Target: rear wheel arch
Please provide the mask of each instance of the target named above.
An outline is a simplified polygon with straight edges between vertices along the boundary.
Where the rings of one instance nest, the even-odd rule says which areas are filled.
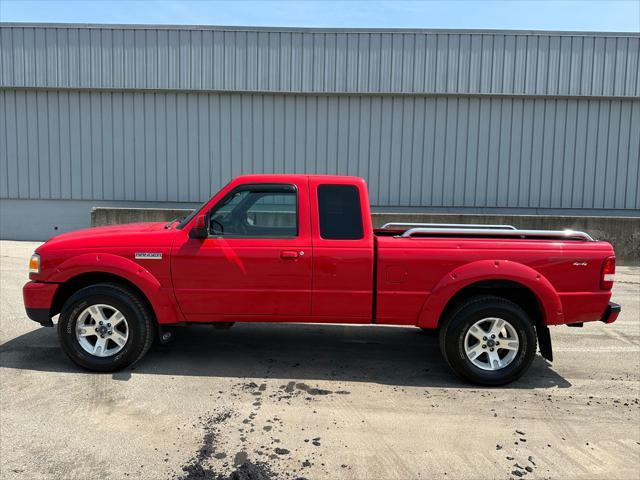
[[[503,298],[516,304],[526,312],[536,327],[540,325],[545,325],[545,312],[541,301],[534,291],[522,284],[513,280],[501,279],[494,279],[490,280],[479,281],[466,286],[457,291],[449,300],[446,304],[439,317],[438,326],[460,305],[470,298],[475,297],[488,295]]]
[[[441,322],[455,305],[474,295],[490,294],[502,297],[516,303],[536,320],[536,325],[546,325],[562,323],[563,317],[562,306],[559,295],[549,280],[532,268],[518,262],[494,260],[482,260],[466,264],[448,273],[437,283],[428,296],[417,318],[417,326],[424,328],[438,328]]]

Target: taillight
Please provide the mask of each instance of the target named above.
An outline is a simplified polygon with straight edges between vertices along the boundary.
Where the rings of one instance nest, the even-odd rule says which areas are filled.
[[[615,267],[616,261],[615,256],[610,256],[605,259],[602,268],[602,272],[600,285],[601,289],[606,290],[610,290],[613,286],[615,278]]]

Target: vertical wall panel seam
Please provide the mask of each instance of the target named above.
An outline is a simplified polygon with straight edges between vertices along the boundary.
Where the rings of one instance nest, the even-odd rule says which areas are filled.
[[[617,183],[618,179],[618,168],[619,170],[621,140],[620,136],[621,134],[621,130],[623,106],[621,101],[619,112],[618,126],[617,133],[617,137],[616,160],[614,176],[614,184],[608,188],[614,188],[614,192],[612,204],[615,208],[616,205],[616,194],[618,187]],[[625,183],[625,198],[626,196],[626,181]]]
[[[522,112],[519,132],[521,137],[520,141],[519,156],[519,163],[518,188],[517,187],[518,196],[515,206],[520,207],[520,193],[522,185],[521,184],[523,166],[523,160],[524,156],[523,154],[524,138],[523,134],[524,130],[525,118],[525,100],[522,100]]]
[[[627,162],[627,177],[629,174],[629,168],[628,168],[630,159],[632,161],[630,153],[631,151],[631,139],[633,135],[632,128],[631,128],[633,116],[633,102],[629,106],[629,134],[626,142]],[[629,182],[625,180],[624,184],[625,186],[625,191],[623,205],[627,206],[628,190]],[[640,163],[640,159],[638,159],[639,164]]]
[[[597,174],[597,148],[596,150],[594,160],[594,169],[593,182],[591,188],[593,193],[590,208],[595,208],[595,193]],[[596,142],[600,128],[600,116],[601,104],[599,103],[597,104],[596,127],[596,133],[595,131],[596,138]]]
[[[550,170],[549,187],[549,206],[546,208],[550,208],[552,204],[554,192],[553,191],[553,175],[554,173],[553,168],[555,164],[556,160],[556,156],[557,152],[555,147],[556,143],[556,139],[558,128],[558,101],[555,97],[552,102],[554,107],[553,118],[552,138],[551,143],[552,149]],[[559,75],[558,77],[558,85],[559,83]],[[562,158],[559,159],[561,162]],[[559,74],[559,67],[558,72]]]
[[[563,119],[563,148],[561,157],[562,161],[560,172],[564,173],[566,171],[565,167],[567,160],[566,152],[567,136],[568,113],[569,107],[569,101],[564,100],[565,107],[565,111]],[[560,178],[560,184],[559,201],[558,205],[562,207],[562,191],[564,183]]]
[[[506,195],[505,199],[507,204],[502,206],[509,207],[509,185],[511,178],[511,167],[513,162],[512,155],[512,147],[514,135],[513,121],[513,117],[514,103],[520,100],[513,100],[511,103],[509,115],[510,126],[509,131],[510,131],[508,147],[508,153],[507,176]]]
[[[536,187],[538,191],[537,200],[536,204],[534,204],[530,201],[530,206],[538,208],[540,207],[540,200],[542,197],[542,187],[544,180],[542,177],[543,170],[544,156],[545,135],[546,131],[544,127],[546,116],[547,106],[546,101],[542,101],[542,118],[543,122],[542,126],[541,131],[540,163],[538,167],[539,169],[539,182]]]
[[[3,167],[3,174],[4,182],[6,182],[6,188],[5,190],[7,198],[10,195],[9,184],[12,181],[9,178],[9,150],[8,143],[9,145],[8,134],[7,122],[8,120],[7,115],[8,111],[7,104],[7,91],[3,91],[0,93],[2,96],[2,110],[0,113],[4,119],[2,127],[4,130],[4,145],[0,144],[0,148],[4,147],[4,155],[5,161]]]
[[[578,121],[580,109],[580,106],[578,102],[576,102],[576,110],[574,123],[576,128],[575,129],[573,139],[573,156],[572,160],[573,168],[573,178],[571,182],[570,181],[571,187],[569,206],[573,204],[574,193],[575,187],[575,174],[577,154],[577,150],[578,126]]]
[[[603,148],[604,154],[603,156],[606,162],[609,158],[609,147],[611,132],[611,119],[613,115],[612,108],[612,103],[609,101],[608,106],[606,126],[606,139]],[[602,182],[602,209],[606,204],[607,177],[606,168],[603,174],[604,178]],[[609,168],[613,168],[612,164]]]

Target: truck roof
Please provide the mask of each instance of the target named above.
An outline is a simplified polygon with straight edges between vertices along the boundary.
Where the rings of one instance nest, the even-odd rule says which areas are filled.
[[[243,179],[258,181],[274,181],[299,180],[305,178],[319,178],[327,181],[331,181],[333,180],[338,181],[351,180],[355,182],[365,182],[362,177],[343,175],[317,174],[247,174],[243,175],[240,175],[234,178],[234,180]]]

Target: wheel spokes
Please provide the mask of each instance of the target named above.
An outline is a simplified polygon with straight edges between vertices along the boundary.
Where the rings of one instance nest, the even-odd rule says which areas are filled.
[[[495,319],[491,325],[490,334],[494,334],[497,338],[502,331],[505,324],[505,321],[501,319]]]
[[[518,334],[513,325],[507,320],[496,317],[487,317],[476,321],[468,328],[464,341],[464,351],[467,359],[477,367],[483,370],[493,371],[502,369],[511,364],[518,354],[520,347]]]
[[[75,330],[75,336],[77,341],[82,349],[89,354],[98,357],[107,357],[116,354],[122,350],[128,341],[129,332],[129,328],[126,317],[114,306],[106,304],[94,304],[88,306],[78,315]]]
[[[89,308],[89,312],[92,318],[94,319],[96,323],[98,323],[102,321],[103,323],[107,321],[107,319],[104,314],[103,308],[101,306],[93,305]]]
[[[487,334],[487,332],[483,330],[479,324],[475,324],[470,328],[469,332],[472,335],[481,342],[486,338]]]
[[[112,328],[114,328],[121,323],[125,319],[124,315],[121,312],[117,311],[108,319],[109,324],[110,323]]]
[[[481,343],[477,343],[477,344],[470,348],[467,348],[467,352],[466,352],[469,359],[473,361],[483,353],[487,350],[483,349]]]
[[[106,349],[107,339],[106,339],[102,337],[98,337],[95,344],[94,345],[92,354],[98,356],[103,356],[105,353]]]
[[[489,364],[492,370],[496,370],[497,369],[502,368],[502,362],[497,352],[495,351],[489,351],[488,353],[487,351],[489,362]]]
[[[114,330],[112,335],[109,338],[120,347],[124,346],[127,340],[127,337],[120,332],[116,330]]]
[[[97,334],[93,326],[80,325],[79,327],[78,325],[77,332],[78,336],[82,337],[97,336]]]
[[[499,349],[510,350],[517,351],[519,348],[519,343],[517,340],[511,339],[501,339],[500,342]]]

